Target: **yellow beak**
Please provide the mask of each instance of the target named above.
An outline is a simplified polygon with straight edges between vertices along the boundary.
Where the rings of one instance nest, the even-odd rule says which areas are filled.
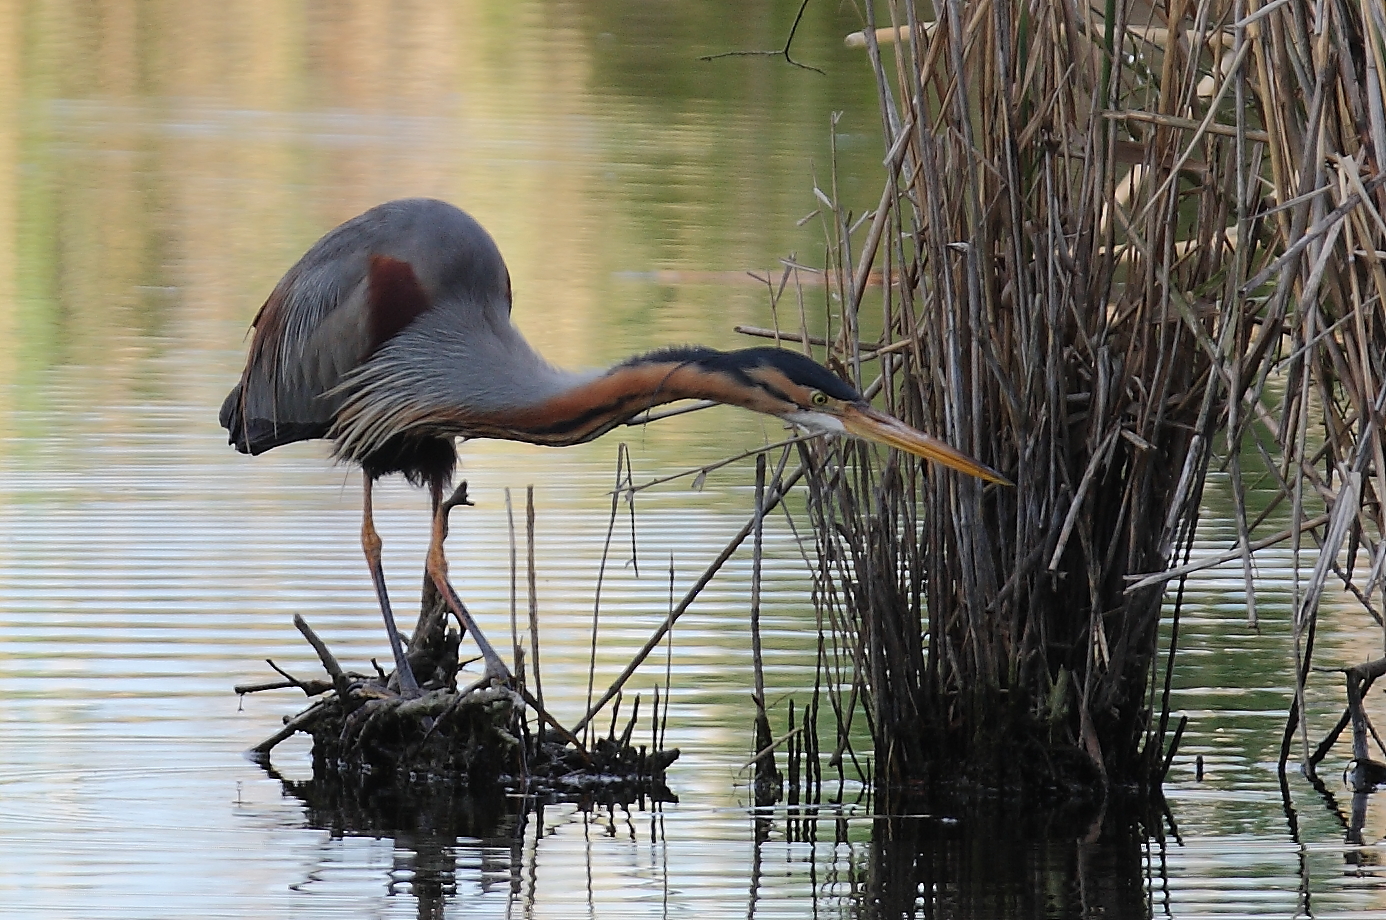
[[[854,436],[891,446],[989,482],[1013,485],[1008,479],[996,471],[976,461],[942,441],[921,432],[886,414],[864,405],[848,405],[843,408],[840,418],[845,430]]]

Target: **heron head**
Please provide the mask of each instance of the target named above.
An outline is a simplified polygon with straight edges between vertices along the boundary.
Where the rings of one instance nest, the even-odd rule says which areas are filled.
[[[750,407],[774,415],[808,430],[849,436],[888,445],[986,481],[1011,485],[1007,478],[940,440],[924,433],[875,408],[851,386],[806,356],[788,349],[756,348],[727,354],[734,356],[744,377],[761,392],[759,404]]]

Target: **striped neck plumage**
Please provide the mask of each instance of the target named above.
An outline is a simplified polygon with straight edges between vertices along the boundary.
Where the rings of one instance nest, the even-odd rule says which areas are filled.
[[[471,418],[468,425],[472,437],[498,437],[560,447],[589,441],[652,408],[684,399],[705,399],[771,414],[780,414],[794,407],[773,379],[773,369],[762,360],[765,349],[724,352],[702,347],[667,348],[633,357],[595,376],[574,375],[572,385],[534,404]]]

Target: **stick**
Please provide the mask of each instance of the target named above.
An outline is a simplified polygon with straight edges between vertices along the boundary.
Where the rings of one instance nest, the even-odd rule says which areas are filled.
[[[535,559],[535,510],[533,498],[533,485],[528,485],[526,493],[527,560],[528,597],[528,609],[532,662],[531,667],[535,686],[536,710],[547,715],[543,703],[543,695],[540,662],[540,647],[538,619],[537,585]],[[540,729],[540,742],[544,741],[542,723]]]
[[[630,427],[638,427],[656,421],[685,414],[720,405],[722,404],[711,400],[699,400],[691,403],[664,410],[649,410],[621,424]]]
[[[629,485],[623,488],[618,484],[618,490],[632,494],[688,476],[696,474],[694,482],[691,488],[695,491],[701,491],[703,479],[711,472],[754,455],[763,455],[776,449],[822,437],[825,433],[809,431],[802,433],[797,433],[792,436],[770,444],[748,450],[698,468],[691,468],[675,473],[649,480],[637,486]]]
[[[522,657],[520,641],[518,633],[517,610],[518,593],[517,584],[517,555],[515,526],[512,501],[510,489],[507,487],[504,491],[504,497],[508,527],[510,574],[510,616],[512,636],[513,655],[517,672],[522,671]]]
[[[560,722],[546,710],[543,706],[527,689],[522,687],[519,692],[524,701],[546,722],[555,730],[564,741],[574,747],[587,765],[591,763],[590,755],[584,746],[574,733],[564,728]],[[580,731],[582,726],[575,730]]]
[[[1135,110],[1107,110],[1102,112],[1102,116],[1108,119],[1141,122],[1167,127],[1191,130],[1198,130],[1201,124],[1193,120],[1174,116]],[[1213,121],[1204,126],[1205,133],[1222,136],[1237,137],[1238,127]],[[1245,130],[1244,135],[1248,140],[1265,143],[1270,142],[1269,134],[1265,131]]]
[[[1202,560],[1162,572],[1145,575],[1134,575],[1125,577],[1136,580],[1125,589],[1124,593],[1129,594],[1146,587],[1157,584],[1239,558],[1244,551],[1240,548],[1220,553]],[[1323,514],[1304,522],[1297,528],[1289,528],[1271,536],[1250,544],[1249,551],[1255,552],[1288,539],[1296,533],[1314,529],[1329,522],[1331,515]]]
[[[654,748],[656,752],[664,749],[667,727],[667,719],[671,701],[672,643],[672,627],[668,633],[666,646],[666,662],[664,692],[664,711],[658,721],[657,728],[658,732],[657,739]],[[671,614],[674,609],[674,596],[675,574],[674,557],[671,551],[669,569],[669,607]],[[658,696],[658,686],[656,686],[656,696]]]
[[[306,728],[321,717],[328,701],[320,699],[307,709],[295,716],[286,723],[283,728],[250,749],[248,753],[258,758],[266,758],[275,746],[300,730]]]
[[[755,754],[753,758],[739,769],[743,770],[747,769],[758,762],[778,748],[782,744],[788,740],[797,736],[805,731],[805,725],[800,726],[775,739]]]
[[[778,330],[739,324],[734,327],[734,331],[740,334],[753,337],[773,339],[777,341],[802,343],[806,341],[812,345],[824,347],[830,344],[827,339],[816,336],[805,336],[797,333],[785,332]],[[864,344],[865,349],[873,346]]]
[[[331,690],[334,686],[331,682],[319,680],[311,680],[305,681],[289,677],[285,680],[248,684],[238,684],[233,687],[234,692],[239,695],[281,689],[293,688],[302,690],[308,696],[316,696]]]
[[[349,691],[349,681],[333,655],[324,643],[308,625],[302,616],[296,613],[293,618],[294,625],[313,647],[325,669],[332,678],[334,687],[345,704]]]
[[[623,475],[627,455],[624,441],[618,446],[617,465],[614,487],[611,493],[611,505],[607,531],[604,541],[594,594],[591,633],[587,698],[587,704],[590,710],[594,691],[601,594],[616,520],[619,508],[619,502],[623,481],[628,478]],[[575,730],[581,732],[585,722]]]
[[[789,52],[793,39],[802,19],[808,0],[803,0],[794,20],[783,48],[775,50],[753,50],[731,51],[702,56],[698,60],[707,61],[734,56],[781,56],[790,64],[801,69],[810,70],[826,76],[824,71],[817,67],[801,63],[793,59]]]
[[[763,534],[766,467],[765,454],[757,455],[755,481],[755,508],[753,520],[753,548],[751,582],[750,623],[754,679],[754,700],[756,708],[755,727],[755,742],[757,748],[763,747],[772,737],[765,706],[765,693],[760,625],[761,574],[763,554]],[[773,763],[766,769],[763,762],[757,762],[757,779],[765,778],[772,779]]]

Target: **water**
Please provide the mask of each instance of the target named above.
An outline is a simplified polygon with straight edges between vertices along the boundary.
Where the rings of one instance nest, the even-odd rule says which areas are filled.
[[[766,57],[699,62],[697,56],[733,48],[779,48],[797,4],[777,3],[751,16],[728,4],[525,3],[395,8],[203,3],[0,10],[0,671],[0,915],[29,917],[756,916],[1132,916],[1374,916],[1386,909],[1386,808],[1368,798],[1360,844],[1346,841],[1351,796],[1336,777],[1351,753],[1341,744],[1326,761],[1322,792],[1292,773],[1287,812],[1273,767],[1289,696],[1292,573],[1286,552],[1267,550],[1259,565],[1262,631],[1246,629],[1238,566],[1199,575],[1189,590],[1174,704],[1191,722],[1171,777],[1163,840],[1133,834],[1085,842],[1073,828],[973,815],[872,820],[850,775],[841,808],[755,815],[749,806],[748,561],[738,556],[675,628],[669,742],[684,751],[669,777],[680,802],[653,809],[520,808],[515,802],[465,812],[336,811],[314,796],[306,744],[289,741],[276,752],[277,779],[241,757],[302,703],[289,692],[235,698],[232,684],[271,677],[263,658],[309,676],[317,664],[289,621],[299,611],[357,668],[387,652],[358,545],[359,478],[301,444],[250,461],[227,448],[214,415],[242,360],[246,324],[280,273],[325,229],[381,199],[433,194],[466,206],[497,236],[515,278],[517,321],[544,354],[567,366],[597,365],[664,342],[735,343],[734,323],[771,324],[766,288],[742,273],[773,270],[792,251],[812,265],[823,246],[811,179],[830,184],[829,113],[844,110],[836,139],[839,193],[860,212],[876,202],[877,104],[861,58],[839,46],[850,12],[811,3],[793,51],[826,77]],[[504,492],[535,485],[545,693],[565,721],[584,710],[593,590],[605,535],[618,438],[629,443],[639,482],[779,437],[775,424],[719,408],[560,452],[506,443],[469,445],[463,459],[477,507],[459,515],[449,549],[459,587],[489,633],[507,636],[510,593]],[[603,589],[599,681],[610,680],[667,611],[671,557],[679,594],[746,519],[751,475],[745,462],[711,475],[700,492],[687,479],[640,494],[637,576],[623,522]],[[813,624],[804,565],[786,523],[772,526],[764,628],[773,719],[811,680]],[[387,568],[402,609],[419,582],[427,526],[424,496],[391,482],[376,493]],[[1343,666],[1378,656],[1382,633],[1350,600],[1332,595],[1323,606],[1318,661]],[[1310,717],[1321,735],[1342,706],[1340,680],[1315,674]],[[1226,492],[1212,484],[1200,551],[1228,546]],[[662,654],[631,685],[645,694],[664,679]]]

